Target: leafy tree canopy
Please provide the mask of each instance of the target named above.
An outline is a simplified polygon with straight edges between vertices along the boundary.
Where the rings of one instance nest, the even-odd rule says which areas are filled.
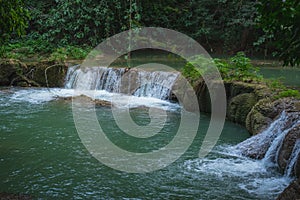
[[[261,27],[262,27],[266,34],[264,37],[268,37],[272,39],[272,43],[277,49],[276,56],[279,56],[279,59],[283,60],[285,65],[292,65],[292,66],[300,64],[300,0],[259,0],[258,10],[260,14],[259,21]]]
[[[0,0],[0,41],[1,43],[15,35],[19,36],[25,33],[25,31],[29,17],[29,13],[27,9],[24,7],[24,3],[23,0]]]

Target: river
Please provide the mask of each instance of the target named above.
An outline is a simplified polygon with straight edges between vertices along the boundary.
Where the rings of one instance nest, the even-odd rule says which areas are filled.
[[[177,161],[162,169],[153,172],[136,174],[123,172],[107,167],[92,156],[83,145],[76,130],[73,118],[71,101],[63,100],[55,100],[56,96],[65,97],[73,95],[73,89],[47,89],[1,88],[0,93],[0,186],[1,192],[30,194],[34,199],[221,199],[274,199],[289,184],[290,179],[281,175],[274,169],[268,169],[262,161],[250,159],[230,152],[231,147],[248,138],[249,134],[242,126],[226,121],[225,126],[216,146],[210,154],[202,159],[198,158],[198,152],[207,129],[210,119],[209,115],[201,114],[200,126],[195,139],[190,147]],[[110,107],[95,107],[98,120],[109,138],[117,145],[130,151],[137,151],[146,152],[165,146],[175,134],[180,118],[180,105],[151,97],[135,97],[131,104],[121,104],[120,109],[130,105],[130,112],[133,119],[136,123],[141,125],[149,123],[149,116],[146,108],[151,107],[167,110],[167,118],[164,128],[159,135],[148,140],[136,140],[123,134],[114,122]],[[107,100],[112,97],[120,94],[99,91],[97,98]]]

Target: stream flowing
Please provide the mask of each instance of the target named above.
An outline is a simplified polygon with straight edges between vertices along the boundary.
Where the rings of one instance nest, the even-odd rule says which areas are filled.
[[[160,170],[149,173],[134,174],[117,171],[102,164],[89,153],[81,142],[74,124],[72,112],[72,102],[65,97],[70,97],[75,93],[72,85],[80,83],[68,76],[73,82],[67,82],[66,88],[39,89],[7,88],[0,88],[0,192],[29,194],[35,199],[221,199],[274,199],[289,184],[292,179],[289,175],[282,175],[274,168],[268,168],[271,161],[250,159],[244,156],[238,149],[236,145],[250,137],[245,128],[236,124],[226,121],[223,131],[215,148],[203,159],[198,158],[198,153],[209,124],[210,116],[201,112],[200,126],[197,134],[191,146],[177,161]],[[95,107],[98,120],[107,136],[111,140],[120,147],[129,151],[146,152],[161,148],[170,142],[176,133],[180,119],[180,110],[184,109],[177,103],[167,101],[169,92],[158,88],[156,91],[164,92],[163,95],[153,96],[146,87],[156,88],[155,84],[146,86],[143,91],[136,91],[130,96],[118,92],[116,87],[110,91],[97,83],[93,86],[98,90],[93,91],[92,98],[109,101],[114,97],[114,106],[118,108],[130,108],[130,114],[135,123],[142,126],[150,122],[148,108],[152,107],[165,110],[168,115],[163,129],[157,137],[152,137],[147,140],[128,137],[116,126],[110,107],[100,106]],[[166,80],[166,76],[172,79],[176,75],[163,74],[162,79]],[[299,153],[299,145],[293,150],[295,154]],[[79,72],[75,70],[69,73],[78,76]],[[141,76],[150,76],[144,72]],[[111,88],[108,83],[106,88]],[[157,83],[156,79],[153,83]]]

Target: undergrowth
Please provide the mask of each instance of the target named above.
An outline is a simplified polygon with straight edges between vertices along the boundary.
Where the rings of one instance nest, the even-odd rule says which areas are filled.
[[[0,45],[0,57],[10,59],[18,59],[22,61],[31,60],[35,61],[44,60],[59,61],[63,61],[67,59],[84,59],[88,54],[91,49],[90,47],[70,46],[72,45],[58,46],[54,45],[40,38],[25,37],[15,41],[11,41],[8,43]]]

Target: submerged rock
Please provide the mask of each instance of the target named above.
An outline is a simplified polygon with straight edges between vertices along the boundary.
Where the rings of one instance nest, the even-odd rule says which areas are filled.
[[[113,106],[111,102],[103,100],[98,99],[94,99],[85,95],[79,95],[81,96],[69,97],[58,97],[54,100],[57,101],[57,100],[60,101],[69,102],[73,100],[74,99],[78,102],[84,102],[82,103],[86,102],[84,103],[89,102],[91,102],[95,104],[95,106],[111,107]]]

